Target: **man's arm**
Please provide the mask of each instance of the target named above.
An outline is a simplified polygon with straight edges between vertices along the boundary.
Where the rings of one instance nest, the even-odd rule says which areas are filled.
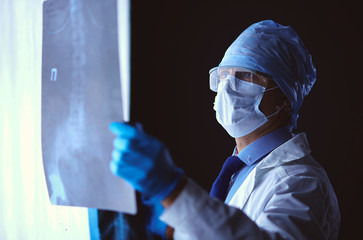
[[[165,209],[166,208],[167,208],[173,204],[174,202],[178,197],[184,188],[187,182],[187,178],[184,176],[181,180],[176,189],[167,197],[163,200],[161,202]],[[174,229],[174,228],[168,225],[166,231],[165,235],[167,239],[173,239]]]
[[[164,211],[160,219],[175,228],[174,239],[335,239],[334,234],[330,235],[333,232],[327,228],[335,228],[330,223],[334,207],[328,197],[330,192],[327,188],[326,182],[314,177],[288,176],[279,179],[272,173],[260,187],[261,194],[252,194],[248,204],[254,208],[259,210],[254,211],[255,216],[249,217],[242,210],[226,205],[222,202],[213,198],[209,197],[208,193],[192,181],[188,180],[183,189],[179,191],[178,195]],[[269,181],[274,178],[279,180]]]
[[[330,231],[325,227],[329,222],[330,215],[325,215],[337,206],[329,206],[329,201],[325,204],[320,205],[327,196],[325,191],[330,183],[326,180],[319,182],[321,175],[317,175],[317,178],[299,176],[289,179],[280,177],[288,171],[272,171],[267,174],[263,174],[264,178],[258,187],[259,191],[254,187],[253,193],[259,193],[256,202],[250,202],[253,208],[259,210],[253,214],[246,215],[242,210],[226,205],[222,202],[210,197],[208,193],[190,180],[185,180],[182,170],[175,166],[168,151],[162,143],[148,135],[128,125],[117,123],[109,127],[118,136],[114,142],[113,160],[110,164],[111,170],[114,174],[127,180],[135,189],[148,196],[153,201],[161,202],[166,207],[160,219],[176,229],[176,235],[183,234],[185,239],[299,239],[308,237],[308,239],[326,239],[325,234]],[[289,171],[294,175],[296,171]]]
[[[182,191],[179,191],[178,197],[173,200],[171,205],[166,208],[160,218],[163,221],[175,229],[175,239],[179,239],[177,236],[183,236],[180,239],[247,239],[253,235],[250,234],[255,234],[253,239],[262,239],[262,234],[255,223],[248,218],[242,211],[236,208],[225,205],[224,203],[216,199],[209,197],[208,193],[197,185],[192,180],[188,179]]]

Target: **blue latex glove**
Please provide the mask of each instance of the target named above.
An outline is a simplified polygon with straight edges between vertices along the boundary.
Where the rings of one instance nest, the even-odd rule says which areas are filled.
[[[164,208],[160,202],[156,202],[150,201],[150,199],[144,196],[142,198],[142,202],[147,208],[146,219],[147,229],[153,233],[157,235],[163,237],[161,238],[166,239],[166,234],[167,224],[159,219],[164,210]]]
[[[149,197],[153,200],[160,201],[169,196],[176,188],[183,175],[183,171],[175,166],[169,153],[165,146],[161,142],[130,125],[118,122],[110,123],[110,130],[118,137],[113,141],[114,149],[112,153],[112,160],[110,164],[111,171],[116,175],[128,181],[135,189]]]

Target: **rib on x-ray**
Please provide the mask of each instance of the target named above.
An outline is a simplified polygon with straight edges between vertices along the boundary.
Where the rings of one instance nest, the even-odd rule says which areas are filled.
[[[112,175],[109,169],[109,164],[111,157],[113,136],[108,129],[108,125],[114,121],[120,121],[124,119],[122,108],[119,61],[117,4],[116,0],[83,0],[48,0],[43,3],[43,44],[42,67],[42,140],[43,162],[50,200],[52,204],[72,206],[79,206],[132,213],[136,212],[135,195],[131,186],[121,179]]]

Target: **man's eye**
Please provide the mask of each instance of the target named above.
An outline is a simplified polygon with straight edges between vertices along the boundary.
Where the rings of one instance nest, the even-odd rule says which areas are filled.
[[[235,74],[236,78],[247,81],[252,81],[253,77],[252,73],[253,74],[254,73],[248,72],[236,72]]]

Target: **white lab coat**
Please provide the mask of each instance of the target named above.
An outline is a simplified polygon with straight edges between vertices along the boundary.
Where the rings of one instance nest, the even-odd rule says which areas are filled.
[[[337,239],[340,222],[340,213],[335,193],[324,170],[310,155],[310,149],[305,134],[301,133],[283,144],[274,150],[262,160],[248,176],[227,205],[209,196],[207,192],[202,189],[190,180],[179,196],[171,206],[165,210],[160,218],[175,229],[174,239],[200,239],[204,240],[223,239]]]

